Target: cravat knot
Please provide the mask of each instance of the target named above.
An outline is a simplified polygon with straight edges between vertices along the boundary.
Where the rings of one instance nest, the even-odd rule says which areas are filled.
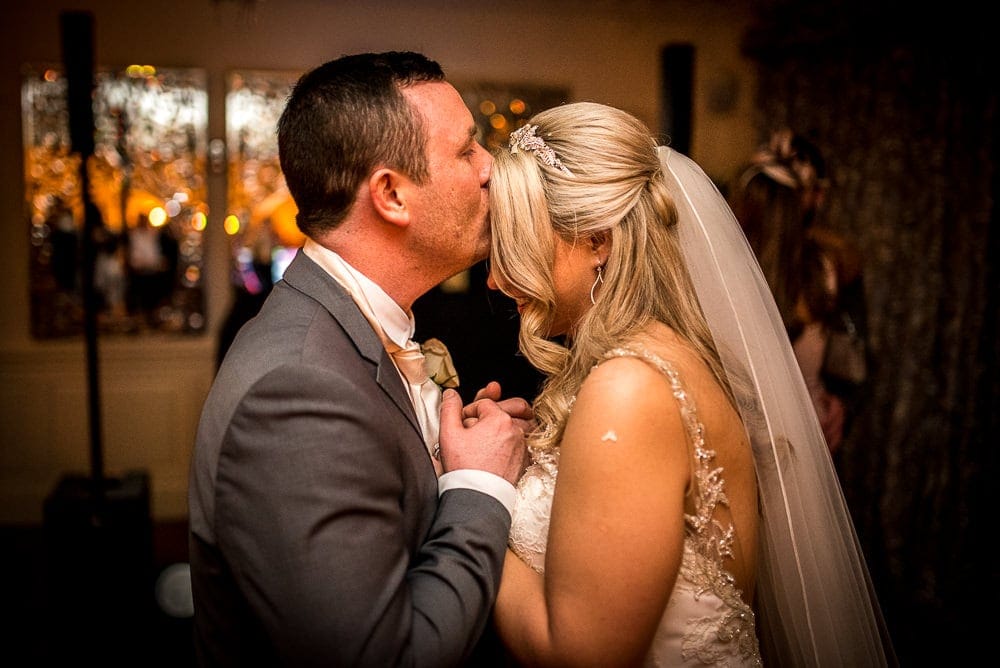
[[[411,385],[421,385],[429,379],[425,364],[425,357],[417,343],[411,340],[407,342],[406,347],[400,348],[394,345],[387,347],[397,347],[395,351],[389,351],[399,370]]]
[[[431,379],[426,368],[424,355],[419,344],[411,340],[407,341],[406,346],[401,348],[382,333],[383,341],[397,368],[408,384],[408,390],[429,452],[435,463],[435,469],[441,474],[439,459],[439,414],[441,399],[441,390]]]

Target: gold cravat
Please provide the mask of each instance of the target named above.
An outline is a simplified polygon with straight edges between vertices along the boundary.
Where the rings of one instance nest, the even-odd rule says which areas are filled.
[[[383,343],[407,383],[410,396],[430,454],[437,460],[439,439],[439,417],[441,398],[441,389],[429,378],[425,365],[425,355],[421,352],[419,344],[410,339],[402,349],[382,333]]]
[[[431,456],[438,474],[442,472],[438,455],[441,390],[429,377],[424,363],[425,357],[417,343],[409,339],[403,348],[389,338],[377,318],[360,285],[340,257],[327,251],[308,238],[302,250],[329,273],[351,296],[380,339],[393,360],[404,381],[421,429],[428,452]]]

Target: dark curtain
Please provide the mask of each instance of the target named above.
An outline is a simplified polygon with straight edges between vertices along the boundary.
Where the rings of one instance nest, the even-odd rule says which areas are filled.
[[[994,615],[981,611],[1000,589],[1000,561],[992,547],[996,501],[989,488],[996,483],[1000,404],[998,388],[998,234],[995,202],[998,191],[998,57],[992,20],[965,0],[935,5],[933,14],[912,4],[826,0],[819,2],[759,2],[757,20],[745,37],[744,50],[759,66],[758,126],[761,140],[777,127],[788,126],[821,146],[833,177],[826,214],[828,223],[859,242],[864,254],[864,294],[873,369],[836,464],[902,665],[953,665],[978,653]]]

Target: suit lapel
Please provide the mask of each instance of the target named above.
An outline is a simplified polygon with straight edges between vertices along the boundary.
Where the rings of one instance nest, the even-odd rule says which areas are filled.
[[[374,364],[376,382],[406,416],[422,440],[422,433],[411,402],[397,370],[382,343],[349,294],[317,264],[302,252],[298,252],[282,277],[289,285],[319,302],[341,326],[352,341],[361,356]]]

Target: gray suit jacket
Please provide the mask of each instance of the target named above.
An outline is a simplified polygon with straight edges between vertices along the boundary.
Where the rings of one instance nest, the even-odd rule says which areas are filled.
[[[189,495],[190,543],[196,649],[202,665],[449,666],[467,661],[487,622],[498,585],[510,522],[509,514],[495,498],[472,490],[451,490],[438,498],[437,481],[406,391],[380,341],[345,290],[300,251],[257,315],[240,331],[221,366],[204,407],[193,456]]]

